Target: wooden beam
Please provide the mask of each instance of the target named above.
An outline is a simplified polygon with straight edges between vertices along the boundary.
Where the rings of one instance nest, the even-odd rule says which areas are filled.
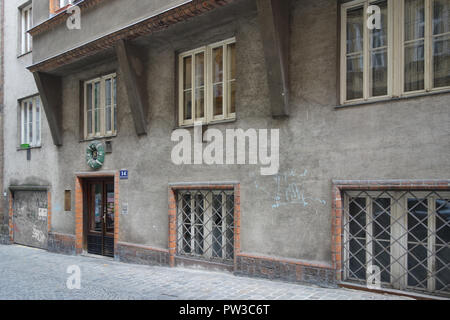
[[[273,117],[281,117],[289,115],[289,61],[290,29],[290,0],[257,0],[258,15],[263,44],[268,80],[272,113]]]
[[[119,40],[116,45],[116,52],[121,72],[122,77],[124,81],[131,111],[134,120],[137,136],[147,134],[147,121],[146,121],[148,109],[147,105],[146,86],[146,71],[143,63],[138,54],[137,49],[124,40]]]
[[[40,96],[42,103],[50,129],[54,144],[57,146],[62,146],[63,142],[62,135],[62,81],[60,77],[40,72],[34,72],[33,74]]]

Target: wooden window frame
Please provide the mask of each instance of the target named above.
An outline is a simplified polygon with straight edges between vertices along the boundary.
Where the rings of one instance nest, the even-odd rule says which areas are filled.
[[[20,40],[19,44],[20,46],[20,55],[24,55],[28,53],[32,52],[32,38],[28,31],[32,28],[33,22],[33,18],[32,20],[33,15],[32,4],[30,4],[20,9],[20,22],[19,20]]]
[[[425,87],[423,90],[411,91],[405,91],[405,39],[404,16],[405,0],[393,1],[388,1],[388,78],[387,82],[388,90],[388,94],[384,96],[369,97],[369,77],[370,73],[369,54],[369,31],[366,24],[368,18],[367,9],[369,5],[374,4],[380,0],[355,0],[341,5],[340,68],[340,104],[342,105],[384,100],[394,98],[407,97],[434,92],[450,91],[450,86],[440,87],[433,87],[433,69],[432,40],[434,36],[432,34],[432,8],[435,0],[424,0],[425,6],[425,37],[424,41],[425,53],[425,69],[424,73]],[[346,44],[347,10],[362,6],[364,9],[364,41],[363,98],[347,100],[346,95],[347,66],[346,59]],[[439,36],[450,34],[450,33],[445,33]]]
[[[191,126],[198,122],[205,124],[211,124],[234,120],[236,119],[236,112],[231,112],[229,100],[229,87],[228,83],[232,81],[236,81],[236,79],[229,79],[228,46],[236,43],[235,37],[182,53],[178,55],[178,125],[182,127],[185,126]],[[213,86],[212,54],[213,50],[223,46],[223,111],[222,115],[214,116],[213,107]],[[203,52],[205,64],[204,73],[205,84],[204,88],[205,92],[204,117],[197,118],[195,103],[196,94],[195,81],[195,55]],[[190,56],[192,59],[192,70],[191,74],[192,92],[191,98],[192,102],[192,118],[188,120],[184,120],[184,67],[183,63],[185,58]]]
[[[115,72],[107,75],[95,78],[84,82],[83,88],[84,92],[84,101],[83,105],[84,117],[83,119],[84,123],[84,138],[88,140],[107,137],[113,137],[117,135],[117,127],[115,127],[117,106],[117,92],[114,91],[114,80],[117,85],[117,76]],[[94,100],[94,94],[91,95],[92,102],[91,121],[92,133],[88,133],[88,111],[87,109],[88,105],[87,101],[88,97],[87,90],[88,85],[91,84],[94,93],[94,84],[99,83],[99,88],[100,92],[99,99],[99,131],[96,133],[95,126],[95,120],[94,113],[95,109]],[[107,122],[106,115],[106,81],[111,79],[111,130],[107,131],[106,127]]]
[[[32,148],[36,147],[40,147],[42,143],[42,115],[43,109],[41,100],[39,96],[34,96],[20,100],[19,104],[20,106],[20,144],[29,144]],[[32,104],[32,114],[33,118],[31,124],[33,136],[31,141],[29,141],[29,127],[30,123],[29,118],[29,105],[30,101]],[[37,115],[36,108],[39,103],[39,118]],[[26,124],[23,120],[27,119]]]

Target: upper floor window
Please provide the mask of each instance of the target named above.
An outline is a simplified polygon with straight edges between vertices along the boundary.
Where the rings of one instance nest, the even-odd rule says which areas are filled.
[[[32,51],[32,38],[30,34],[29,35],[28,30],[30,30],[32,26],[32,4],[20,9],[20,54],[24,54]]]
[[[84,133],[86,139],[116,135],[117,131],[117,109],[116,86],[116,73],[104,76],[84,82]]]
[[[78,1],[76,0],[50,0],[50,13],[53,14],[57,13],[67,8],[70,4],[73,4]]]
[[[450,89],[450,0],[401,0],[397,1],[379,0],[357,0],[342,5],[341,56],[341,104],[403,96],[446,89]],[[368,28],[368,22],[375,13],[368,8],[373,5],[377,6],[380,10],[380,28]]]
[[[20,101],[20,125],[21,130],[20,134],[21,140],[21,144],[25,147],[39,147],[41,144],[41,101],[39,96],[35,96],[30,98],[24,99]]]
[[[179,126],[191,125],[197,122],[209,123],[217,121],[230,120],[235,119],[236,115],[236,69],[235,38],[225,41],[196,49],[179,55]]]

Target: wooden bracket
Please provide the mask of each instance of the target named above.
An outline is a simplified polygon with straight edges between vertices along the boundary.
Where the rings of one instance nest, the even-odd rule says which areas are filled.
[[[34,72],[33,74],[41,99],[43,108],[45,112],[51,133],[55,146],[62,146],[63,142],[62,135],[62,81],[60,77],[40,72]]]
[[[131,112],[134,120],[136,132],[138,136],[147,134],[147,122],[146,120],[148,111],[146,91],[146,73],[144,65],[138,54],[137,49],[124,40],[119,40],[116,45],[116,52],[121,72],[126,89]]]
[[[262,38],[266,65],[272,110],[272,115],[275,117],[289,116],[289,57],[290,35],[290,0],[256,0]]]

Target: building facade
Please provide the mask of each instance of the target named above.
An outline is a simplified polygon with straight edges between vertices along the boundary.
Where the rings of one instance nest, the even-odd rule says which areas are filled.
[[[20,0],[5,3],[5,116],[4,189],[7,195],[9,241],[68,254],[90,253],[114,257],[124,262],[219,269],[242,275],[326,285],[366,286],[369,276],[376,274],[383,289],[442,296],[450,294],[450,138],[450,27],[450,4],[448,0],[344,1],[211,0],[203,1],[86,0],[82,1]]]

